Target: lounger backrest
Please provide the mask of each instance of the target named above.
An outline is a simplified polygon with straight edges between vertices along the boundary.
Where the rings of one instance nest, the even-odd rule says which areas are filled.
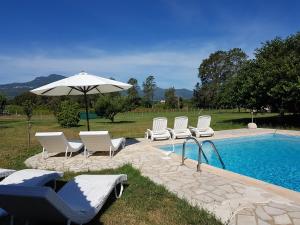
[[[167,129],[167,118],[163,117],[156,117],[158,118],[154,118],[153,121],[153,131],[163,131]]]
[[[182,130],[187,129],[188,123],[188,117],[184,116],[180,116],[182,117],[176,117],[175,119],[174,126],[174,130]]]
[[[206,115],[202,116],[199,116],[198,118],[197,129],[205,131],[206,130],[210,127],[211,117],[212,116]]]
[[[81,131],[79,134],[79,135],[81,139],[88,151],[93,151],[91,152],[98,151],[109,151],[112,144],[110,136],[108,132],[109,131]]]
[[[23,218],[27,220],[40,220],[45,221],[45,217],[50,222],[59,222],[66,221],[66,217],[72,216],[74,212],[51,188],[47,187],[32,187],[20,186],[4,185],[0,185],[0,207],[7,211],[9,214],[18,218]]]
[[[36,137],[40,143],[45,149],[48,152],[65,152],[68,146],[68,142],[63,133],[64,132],[39,132],[35,134]]]

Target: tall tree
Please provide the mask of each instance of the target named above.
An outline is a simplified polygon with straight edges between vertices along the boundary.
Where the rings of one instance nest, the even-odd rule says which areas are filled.
[[[219,96],[223,86],[226,82],[228,80],[238,72],[243,64],[247,61],[247,56],[240,48],[235,48],[228,51],[218,51],[213,53],[206,59],[204,59],[199,68],[199,72],[198,76],[201,81],[201,89],[195,92],[202,97],[197,100],[204,102],[204,107],[213,106],[218,106],[220,96]]]
[[[127,81],[129,82],[127,83],[132,85],[132,87],[128,89],[128,97],[134,99],[139,97],[138,90],[138,83],[137,79],[133,78],[131,78]]]
[[[132,87],[128,89],[128,94],[129,104],[131,105],[131,109],[133,109],[140,105],[141,100],[139,96],[138,90],[139,88],[137,79],[133,78],[130,78],[128,81],[128,83],[132,85]]]
[[[3,114],[4,113],[5,107],[7,103],[7,99],[5,95],[0,93],[0,114]]]
[[[154,91],[156,87],[156,84],[154,76],[151,75],[146,78],[147,79],[143,82],[143,86],[144,98],[145,102],[149,103],[149,106],[152,106],[153,104],[154,95]]]
[[[178,105],[178,99],[176,95],[175,88],[173,87],[170,88],[165,91],[165,103],[168,108],[176,108]]]

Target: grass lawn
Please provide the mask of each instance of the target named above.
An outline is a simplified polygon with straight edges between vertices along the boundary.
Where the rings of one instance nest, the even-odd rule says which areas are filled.
[[[190,206],[187,202],[178,198],[169,192],[162,186],[155,184],[147,178],[140,175],[139,171],[134,169],[129,164],[115,170],[106,170],[93,173],[94,174],[116,174],[123,173],[128,175],[129,182],[125,187],[122,197],[119,199],[115,200],[113,193],[100,212],[89,224],[94,225],[113,225],[118,224],[143,225],[150,224],[154,225],[158,224],[171,225],[190,225],[194,224],[209,225],[221,225],[221,223],[205,211],[198,208]],[[68,180],[75,176],[76,174],[67,173],[63,179]],[[9,225],[9,218],[7,218],[0,224]],[[23,221],[16,221],[15,225],[24,224]]]
[[[129,181],[122,198],[107,204],[99,215],[91,224],[222,224],[205,212],[188,204],[167,191],[161,186],[156,185],[148,179],[140,175],[138,171],[128,165],[116,170],[104,170],[97,173],[126,173],[129,177]],[[250,114],[230,111],[206,111],[176,112],[169,112],[124,113],[117,116],[114,124],[104,119],[99,119],[91,120],[91,130],[108,130],[113,137],[143,137],[146,129],[151,127],[153,117],[164,116],[169,119],[169,127],[173,126],[174,117],[184,115],[189,116],[189,124],[195,126],[199,115],[208,114],[212,116],[212,122],[211,126],[216,130],[240,128],[245,127],[250,120]],[[21,169],[25,167],[23,163],[25,159],[34,154],[41,151],[41,148],[33,136],[32,140],[31,147],[27,149],[27,124],[23,116],[2,116],[0,119],[0,167],[7,168]],[[68,139],[77,138],[80,130],[86,130],[85,121],[80,121],[80,126],[73,128],[62,128],[58,125],[54,116],[50,115],[34,115],[32,122],[32,137],[36,131],[63,131]],[[288,116],[281,120],[276,114],[259,114],[255,121],[259,127],[264,127],[300,129],[300,118],[296,116]],[[66,174],[65,179],[70,179],[76,174]],[[4,224],[8,224],[7,220]]]

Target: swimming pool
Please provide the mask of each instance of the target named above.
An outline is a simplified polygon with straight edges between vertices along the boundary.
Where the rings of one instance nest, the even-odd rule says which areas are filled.
[[[254,178],[277,185],[300,192],[300,137],[277,134],[269,134],[263,135],[224,139],[218,140],[213,140],[225,164],[227,170]],[[203,149],[208,159],[210,165],[221,168],[221,165],[209,144],[204,144]],[[198,156],[198,149],[195,143],[191,142],[186,144],[186,157],[192,159],[197,160]],[[182,150],[182,144],[175,144],[175,153],[181,156]],[[173,151],[173,145],[168,145],[166,146],[161,146],[160,149],[167,151]],[[204,162],[203,156],[202,161]]]

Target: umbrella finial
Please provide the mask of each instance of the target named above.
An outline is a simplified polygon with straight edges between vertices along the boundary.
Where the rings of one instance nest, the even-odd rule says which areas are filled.
[[[83,70],[79,73],[82,75],[87,75],[87,73]]]

